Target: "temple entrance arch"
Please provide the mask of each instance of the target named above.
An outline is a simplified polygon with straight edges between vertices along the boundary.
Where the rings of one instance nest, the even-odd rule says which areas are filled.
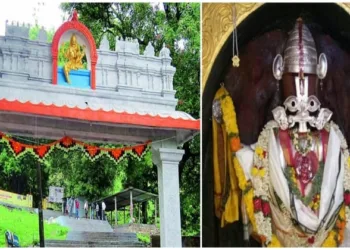
[[[238,124],[242,143],[249,145],[256,140],[262,128],[267,121],[272,119],[271,110],[282,102],[281,98],[273,95],[276,91],[276,82],[272,74],[272,62],[276,54],[281,53],[288,32],[292,29],[296,19],[301,15],[314,37],[316,45],[318,51],[326,53],[329,67],[328,75],[323,81],[323,90],[319,91],[323,106],[333,110],[333,119],[341,128],[348,142],[349,138],[348,113],[349,108],[345,96],[340,96],[340,90],[345,91],[349,75],[346,65],[349,59],[349,28],[345,27],[350,18],[348,5],[331,3],[327,4],[237,4],[238,44],[241,63],[239,68],[232,68],[232,14],[229,10],[233,4],[204,4],[203,11],[203,25],[204,39],[203,46],[205,61],[203,61],[203,79],[203,121],[202,125],[203,139],[202,143],[203,160],[203,246],[232,246],[233,241],[238,242],[242,237],[238,235],[237,239],[232,239],[231,234],[239,235],[243,230],[239,223],[230,224],[223,228],[219,228],[220,224],[215,218],[213,206],[214,202],[212,156],[213,147],[212,130],[212,106],[215,93],[220,87],[220,83],[224,82],[225,87],[235,102]],[[206,51],[218,51],[211,56],[206,55]],[[204,36],[217,38],[215,42]],[[221,18],[220,22],[215,23],[215,17]],[[256,109],[255,115],[248,113]],[[223,27],[217,30],[213,27]],[[249,59],[248,47],[251,55]],[[213,29],[213,33],[208,31]],[[219,48],[215,47],[219,43]],[[250,63],[248,68],[247,61]],[[335,100],[339,101],[338,105]]]
[[[5,36],[0,38],[0,131],[14,135],[53,139],[58,139],[67,136],[83,141],[121,143],[132,145],[152,141],[153,158],[158,168],[159,202],[161,225],[161,246],[166,247],[181,247],[181,229],[178,166],[184,152],[177,147],[192,138],[199,130],[199,122],[186,113],[174,110],[177,104],[173,87],[173,77],[176,69],[171,65],[170,51],[164,46],[158,58],[150,53],[141,56],[138,42],[130,38],[117,41],[117,51],[110,51],[108,41],[105,36],[98,49],[93,48],[91,37],[83,30],[76,29],[82,25],[75,14],[71,20],[58,30],[64,34],[65,29],[74,30],[85,38],[91,46],[83,46],[81,39],[74,38],[72,31],[68,36],[63,36],[64,42],[70,42],[65,65],[59,70],[56,59],[59,41],[55,41],[55,50],[46,40],[46,32],[41,29],[38,41],[30,41],[27,35],[30,28],[7,24]],[[85,70],[80,69],[82,55],[87,55],[92,66]],[[92,50],[87,54],[86,49]],[[71,82],[67,82],[67,75]],[[53,84],[56,77],[57,84]]]

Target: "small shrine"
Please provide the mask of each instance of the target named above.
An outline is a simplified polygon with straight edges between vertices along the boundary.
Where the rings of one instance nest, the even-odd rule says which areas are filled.
[[[173,86],[173,78],[176,70],[171,64],[170,50],[164,46],[157,57],[150,42],[142,55],[137,40],[129,38],[123,39],[116,37],[116,51],[111,51],[107,37],[103,38],[98,49],[90,30],[79,21],[78,14],[75,10],[70,18],[59,27],[54,35],[52,44],[47,42],[47,32],[42,28],[36,41],[29,40],[29,26],[6,22],[5,36],[0,36],[0,125],[1,139],[7,141],[14,152],[19,154],[25,151],[29,151],[43,158],[52,146],[65,147],[79,146],[93,158],[100,154],[118,160],[121,152],[114,152],[108,149],[95,149],[83,142],[106,142],[124,144],[130,146],[122,152],[137,155],[143,152],[139,151],[149,147],[153,154],[153,161],[158,166],[159,210],[161,221],[161,246],[166,247],[181,247],[181,229],[178,164],[185,152],[177,148],[198,133],[200,128],[200,122],[186,113],[175,110],[177,103]],[[56,144],[37,147],[19,144],[6,135],[29,136],[56,140]]]

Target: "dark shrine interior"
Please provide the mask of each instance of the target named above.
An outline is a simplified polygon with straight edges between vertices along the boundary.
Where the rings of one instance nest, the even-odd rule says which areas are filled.
[[[222,228],[214,214],[213,176],[212,157],[212,129],[211,112],[213,97],[223,81],[232,98],[236,109],[238,126],[241,140],[244,144],[251,144],[256,142],[259,134],[265,124],[272,119],[271,110],[282,103],[281,91],[277,91],[278,81],[274,79],[272,72],[272,63],[275,56],[279,53],[283,53],[284,44],[288,36],[288,32],[292,30],[298,17],[301,17],[313,36],[318,54],[325,53],[328,61],[328,70],[327,75],[323,82],[323,88],[319,89],[321,106],[330,109],[333,113],[332,120],[336,122],[344,134],[348,143],[350,142],[350,102],[347,98],[350,94],[350,24],[350,16],[340,5],[333,3],[268,3],[259,7],[237,26],[240,67],[234,69],[231,64],[232,52],[232,34],[227,40],[215,60],[204,89],[202,96],[202,158],[203,167],[202,172],[203,188],[202,233],[203,247],[243,247],[243,228],[241,222],[237,222]],[[251,241],[251,246],[260,246],[255,242]]]

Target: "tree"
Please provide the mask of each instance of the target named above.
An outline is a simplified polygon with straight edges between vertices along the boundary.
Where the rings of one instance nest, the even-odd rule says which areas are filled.
[[[174,87],[177,91],[176,96],[179,100],[177,109],[188,113],[199,119],[200,101],[200,3],[166,3],[155,5],[144,3],[63,3],[60,8],[69,13],[74,7],[79,12],[79,20],[89,28],[98,45],[106,33],[111,49],[115,49],[115,37],[130,37],[139,41],[141,53],[148,43],[152,42],[157,55],[164,44],[169,48],[173,59],[172,63],[176,68],[174,79]],[[185,234],[199,234],[199,228],[200,180],[199,135],[183,145],[185,153],[179,165],[180,183],[180,195],[182,206],[182,223]],[[136,179],[128,176],[128,183],[136,183]],[[154,166],[152,171],[156,171]],[[146,171],[141,173],[146,175]]]

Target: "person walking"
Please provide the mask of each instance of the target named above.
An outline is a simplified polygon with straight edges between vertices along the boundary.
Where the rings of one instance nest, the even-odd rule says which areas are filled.
[[[64,215],[69,215],[69,211],[68,200],[70,199],[67,198],[64,204],[65,204],[65,208]]]
[[[105,220],[105,215],[106,205],[104,201],[102,201],[102,212],[101,210],[102,213],[101,214],[102,220]]]
[[[96,219],[100,220],[98,219],[100,219],[99,214],[99,206],[97,202],[96,204]]]
[[[73,216],[72,214],[74,209],[73,202],[73,197],[70,197],[68,201],[68,208],[69,218]]]
[[[75,201],[75,211],[76,219],[79,219],[79,212],[80,204],[78,198],[76,198]]]
[[[92,202],[91,206],[90,210],[91,208],[90,215],[90,219],[94,219],[94,216],[95,204],[96,203]]]
[[[86,220],[88,217],[88,211],[89,205],[88,207],[88,202],[86,199],[84,206],[85,214]]]

